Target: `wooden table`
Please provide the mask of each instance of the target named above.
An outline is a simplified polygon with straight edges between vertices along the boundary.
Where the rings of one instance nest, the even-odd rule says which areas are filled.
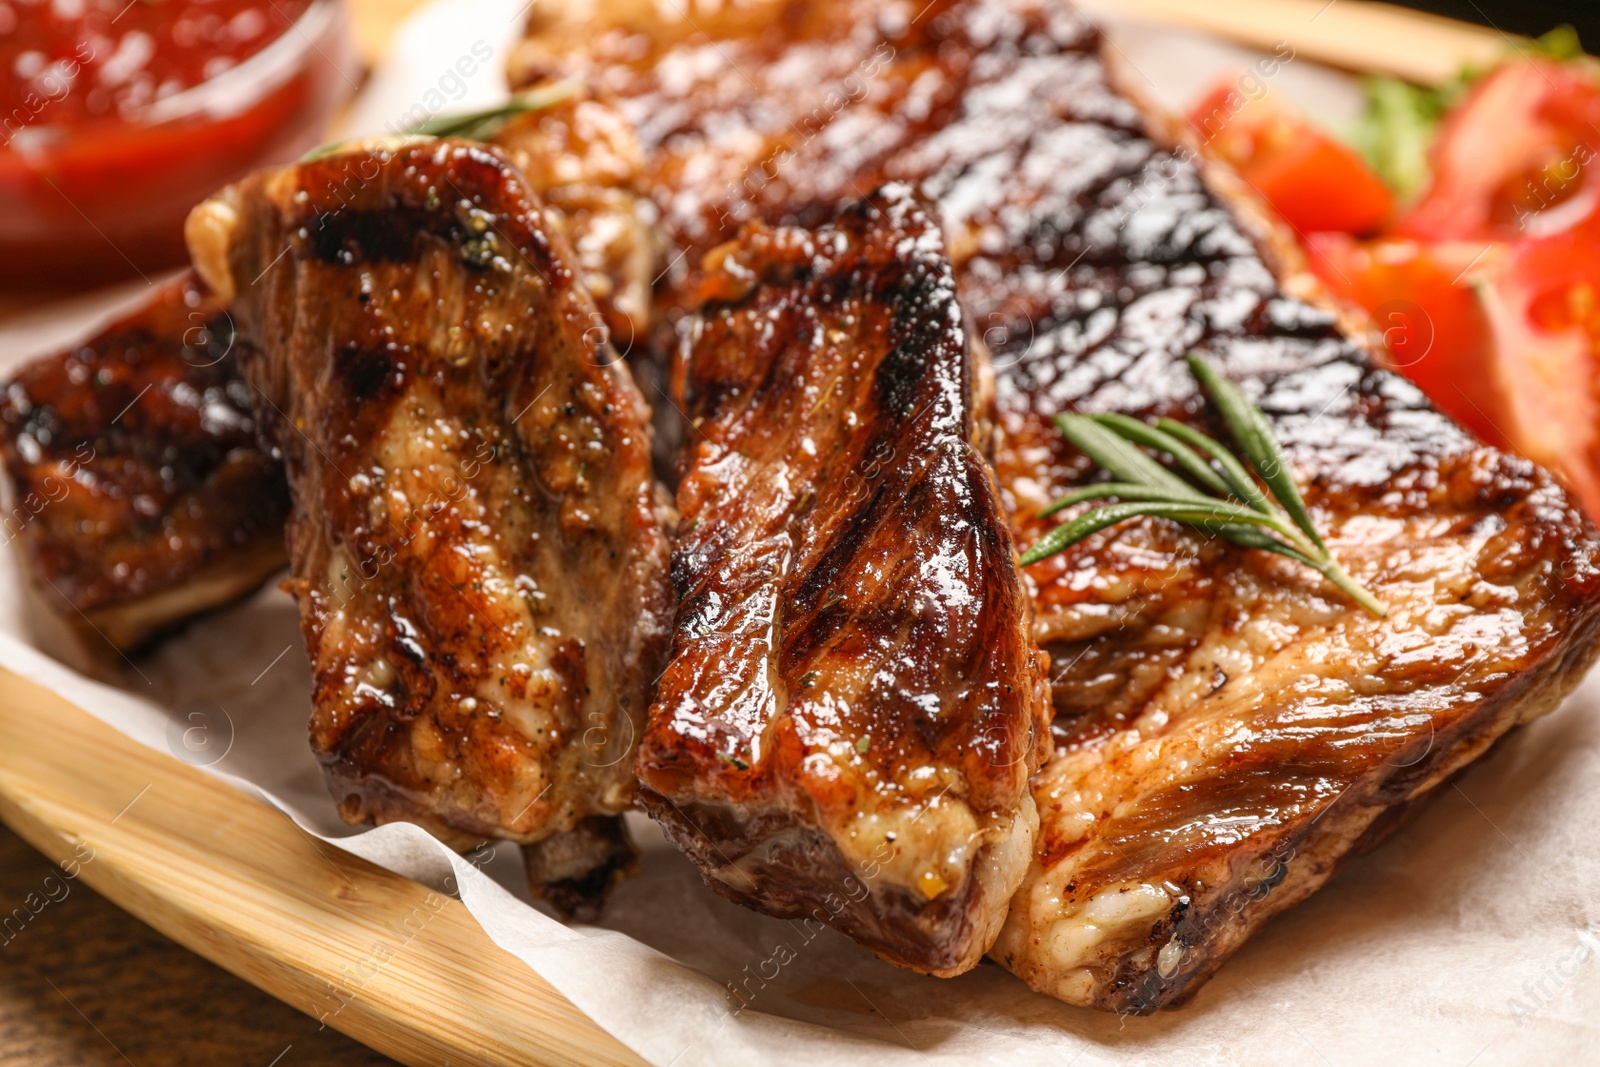
[[[394,1062],[293,1009],[173,943],[96,894],[81,881],[63,881],[57,867],[0,824],[0,918],[29,900],[48,901],[21,931],[0,932],[0,1067],[175,1067],[217,1063],[286,1067],[362,1067]]]

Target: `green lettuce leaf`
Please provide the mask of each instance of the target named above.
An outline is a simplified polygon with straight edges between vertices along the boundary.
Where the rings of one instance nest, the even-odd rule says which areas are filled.
[[[1420,87],[1390,76],[1365,76],[1361,82],[1366,102],[1365,113],[1348,137],[1384,181],[1405,201],[1422,193],[1429,176],[1428,154],[1443,116],[1492,66],[1467,66],[1453,80],[1439,87]],[[1575,28],[1562,24],[1517,51],[1563,62],[1581,59],[1584,53]]]

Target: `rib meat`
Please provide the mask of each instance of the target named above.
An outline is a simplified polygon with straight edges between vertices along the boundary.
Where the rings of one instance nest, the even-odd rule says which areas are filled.
[[[1072,207],[1051,216],[1052,249],[995,261],[993,272],[1014,308],[1026,308],[1026,342],[1000,352],[996,461],[1023,544],[1047,529],[1033,517],[1045,502],[1086,478],[1086,464],[1048,423],[1057,409],[1175,417],[1221,432],[1180,365],[1185,351],[1202,349],[1268,413],[1333,552],[1389,609],[1375,620],[1304,570],[1152,520],[1104,533],[1032,569],[1040,638],[1062,666],[1055,680],[1059,756],[1035,782],[1044,828],[1036,862],[995,953],[1033,986],[1072,1002],[1143,1014],[1189,995],[1265,920],[1323,885],[1343,860],[1389,827],[1392,815],[1481,754],[1510,728],[1553,709],[1593,662],[1600,616],[1597,534],[1561,485],[1534,464],[1486,447],[1438,413],[1412,384],[1378,366],[1327,314],[1285,291],[1307,289],[1286,243],[1256,224],[1221,173],[1207,178],[1192,149],[1168,144],[1159,125],[1129,110],[1108,76],[1097,36],[1086,30],[1061,41],[1084,65],[1073,92],[1033,99],[1027,119],[1095,126],[1105,146],[1096,172],[1058,172],[1049,193]]]
[[[768,913],[832,924],[896,964],[947,976],[973,967],[991,944],[1031,852],[1035,815],[1026,783],[1048,745],[1045,664],[1030,638],[1028,605],[991,472],[975,445],[971,358],[937,228],[904,187],[891,187],[818,231],[756,228],[711,256],[702,310],[688,345],[685,394],[695,434],[678,494],[684,530],[674,552],[674,580],[681,596],[672,657],[661,681],[638,758],[642,803],[697,863],[716,892]]]
[[[238,373],[234,326],[226,308],[190,275],[160,289],[148,303],[76,348],[35,362],[17,373],[0,404],[0,454],[17,490],[17,505],[4,523],[8,539],[19,539],[30,576],[49,606],[81,634],[85,647],[135,651],[191,618],[251,593],[287,561],[281,538],[289,504],[280,461],[256,445],[247,387]],[[591,100],[575,97],[513,120],[493,136],[545,202],[551,224],[566,237],[596,306],[589,327],[625,354],[642,351],[653,322],[650,289],[659,256],[654,207],[640,191],[640,153],[630,127],[612,110]],[[646,362],[641,369],[661,388],[665,377]]]
[[[815,226],[830,218],[840,203],[860,198],[890,180],[915,184],[936,201],[964,295],[986,281],[963,267],[978,253],[1049,244],[1053,215],[1071,207],[1051,194],[1054,172],[1095,172],[1108,166],[1107,145],[1096,123],[1063,123],[1045,102],[1069,97],[1099,69],[1081,47],[1089,28],[1069,7],[1046,0],[943,0],[882,3],[877,0],[753,0],[702,12],[679,5],[600,4],[587,0],[555,0],[535,6],[508,68],[513,85],[525,87],[574,82],[631,122],[644,164],[639,184],[654,200],[668,244],[661,299],[669,314],[693,308],[700,258],[748,221]],[[1137,120],[1131,103],[1097,96],[1117,123]]]
[[[1070,8],[1043,0],[952,0],[880,6],[857,0],[772,0],[725,7],[709,18],[632,11],[580,29],[576,6],[541,8],[513,67],[521,79],[582,75],[637,125],[678,260],[665,303],[684,303],[698,258],[743,218],[804,224],[853,188],[903,178],[938,201],[968,318],[993,349],[998,380],[995,466],[1021,545],[1049,528],[1033,517],[1047,501],[1090,475],[1048,420],[1062,409],[1174,416],[1218,432],[1180,360],[1198,347],[1263,406],[1283,439],[1317,519],[1341,561],[1391,607],[1388,620],[1374,621],[1295,565],[1147,520],[1114,528],[1031,570],[1037,637],[1053,658],[1058,757],[1036,779],[1041,845],[995,955],[1035,987],[1069,1002],[1146,1013],[1191,993],[1269,916],[1305,897],[1407,807],[1517,724],[1552,708],[1590,665],[1597,640],[1596,535],[1562,487],[1537,466],[1485,447],[1432,409],[1413,386],[1375,364],[1330,315],[1292,294],[1315,295],[1254,205],[1168,140],[1161,123],[1114,86],[1097,32]]]
[[[596,845],[602,865],[620,862],[614,831],[593,822],[629,808],[634,785],[630,763],[667,638],[672,604],[665,541],[650,472],[647,414],[627,370],[592,324],[597,309],[578,283],[565,242],[548,230],[538,198],[502,152],[463,141],[364,147],[293,167],[255,174],[196,209],[189,222],[190,248],[205,278],[231,303],[242,334],[251,342],[244,365],[287,463],[294,506],[288,543],[314,682],[311,741],[347,821],[416,821],[457,842],[493,837],[550,847],[532,865],[580,888],[587,876],[571,854],[574,841]]]
[[[6,540],[17,540],[28,572],[47,605],[78,631],[86,648],[133,651],[194,615],[219,607],[256,589],[285,563],[282,532],[289,504],[281,466],[257,449],[247,388],[236,372],[234,327],[225,310],[190,275],[162,288],[152,301],[73,349],[35,361],[16,372],[0,399],[0,452],[14,487],[14,506],[3,522]]]

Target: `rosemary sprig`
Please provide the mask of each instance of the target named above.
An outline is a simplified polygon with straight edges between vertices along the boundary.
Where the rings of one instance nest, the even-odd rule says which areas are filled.
[[[472,140],[485,140],[493,136],[512,119],[522,114],[547,109],[565,101],[573,95],[575,87],[569,80],[512,95],[504,104],[472,112],[435,116],[408,128],[406,132],[413,135],[435,137],[454,137]]]
[[[1064,437],[1112,476],[1113,480],[1073,490],[1040,512],[1043,519],[1084,501],[1113,499],[1056,527],[1021,556],[1024,566],[1039,562],[1096,532],[1137,516],[1161,517],[1210,532],[1242,546],[1274,552],[1318,571],[1373,616],[1384,618],[1387,610],[1334,560],[1292,478],[1286,458],[1263,413],[1247,400],[1241,391],[1200,357],[1191,353],[1187,362],[1193,374],[1211,397],[1250,469],[1221,443],[1186,425],[1164,417],[1152,425],[1123,415],[1057,415],[1055,420]],[[1139,446],[1169,456],[1176,471],[1157,462]]]
[[[569,80],[511,95],[505,103],[469,112],[434,116],[405,128],[399,137],[451,137],[482,141],[490,139],[515,117],[527,113],[547,109],[565,101],[573,95],[576,86]],[[302,156],[300,162],[310,162],[336,154],[362,139],[334,141],[320,146]]]

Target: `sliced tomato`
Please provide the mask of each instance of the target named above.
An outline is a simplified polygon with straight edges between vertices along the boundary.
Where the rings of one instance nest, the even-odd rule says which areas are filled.
[[[1595,171],[1600,165],[1600,88],[1588,66],[1530,58],[1511,62],[1481,79],[1446,117],[1430,154],[1433,176],[1428,191],[1394,226],[1395,233],[1425,239],[1505,240],[1527,236],[1540,237],[1566,229],[1595,213],[1600,191]]]
[[[1517,242],[1478,288],[1492,331],[1497,358],[1492,369],[1505,431],[1520,452],[1564,474],[1591,516],[1600,517],[1600,216],[1550,236]]]
[[[1490,443],[1507,448],[1507,437],[1498,424],[1503,418],[1491,368],[1496,353],[1487,316],[1473,282],[1499,258],[1500,250],[1472,242],[1428,242],[1391,238],[1364,241],[1339,233],[1310,234],[1305,244],[1313,271],[1338,296],[1365,310],[1383,335],[1393,366],[1419,385],[1440,409]]]
[[[1267,92],[1246,96],[1240,89],[1245,76],[1225,79],[1192,110],[1188,121],[1209,152],[1231,164],[1245,181],[1256,189],[1287,222],[1302,234],[1325,231],[1361,234],[1376,232],[1391,217],[1395,204],[1392,192],[1355,151],[1318,128],[1278,94]]]

